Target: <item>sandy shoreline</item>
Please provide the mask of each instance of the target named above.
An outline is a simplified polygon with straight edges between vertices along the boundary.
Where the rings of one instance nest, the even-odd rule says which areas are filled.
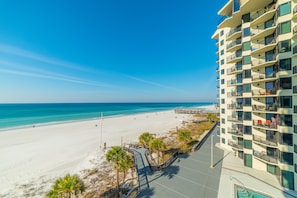
[[[54,178],[65,175],[67,173],[75,173],[88,168],[88,162],[103,155],[103,152],[100,148],[101,140],[101,123],[100,119],[92,119],[81,121],[47,125],[4,131],[0,131],[0,195],[10,195],[15,190],[15,186],[32,182],[48,181],[48,178]],[[182,126],[182,122],[189,119],[192,115],[179,114],[175,114],[173,110],[113,117],[104,118],[102,128],[102,146],[105,141],[108,146],[121,145],[121,142],[126,143],[137,142],[138,136],[142,133],[147,131],[157,136],[168,132]]]

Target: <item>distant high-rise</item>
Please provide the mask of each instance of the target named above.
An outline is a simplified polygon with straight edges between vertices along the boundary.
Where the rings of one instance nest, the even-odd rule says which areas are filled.
[[[293,190],[297,190],[297,0],[229,0],[217,13],[223,17],[218,23],[216,32],[211,37],[217,41],[217,70],[218,74],[217,79],[219,92],[218,96],[220,109],[220,145],[234,151],[237,156],[242,159],[245,166],[269,172],[277,177],[283,187]]]

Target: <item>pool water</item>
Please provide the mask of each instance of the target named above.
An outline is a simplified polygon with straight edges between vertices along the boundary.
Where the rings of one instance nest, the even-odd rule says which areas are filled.
[[[257,192],[256,192],[250,189],[245,188],[237,185],[235,185],[236,197],[237,198],[271,198],[273,197]]]

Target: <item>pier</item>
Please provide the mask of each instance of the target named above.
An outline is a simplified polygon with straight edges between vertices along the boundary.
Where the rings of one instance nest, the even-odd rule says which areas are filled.
[[[177,109],[173,110],[176,112],[174,113],[185,114],[200,114],[201,112],[201,110],[197,109],[191,109],[183,108],[185,109],[179,108],[181,109]]]

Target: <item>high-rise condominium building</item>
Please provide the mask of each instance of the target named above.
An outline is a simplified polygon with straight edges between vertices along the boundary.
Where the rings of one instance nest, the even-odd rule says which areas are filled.
[[[245,166],[260,170],[266,171],[276,176],[284,187],[293,190],[297,190],[297,0],[229,0],[218,12],[222,17],[212,38],[217,40],[217,47],[218,96],[220,107],[220,142],[221,146],[234,151],[235,155],[242,159]]]

